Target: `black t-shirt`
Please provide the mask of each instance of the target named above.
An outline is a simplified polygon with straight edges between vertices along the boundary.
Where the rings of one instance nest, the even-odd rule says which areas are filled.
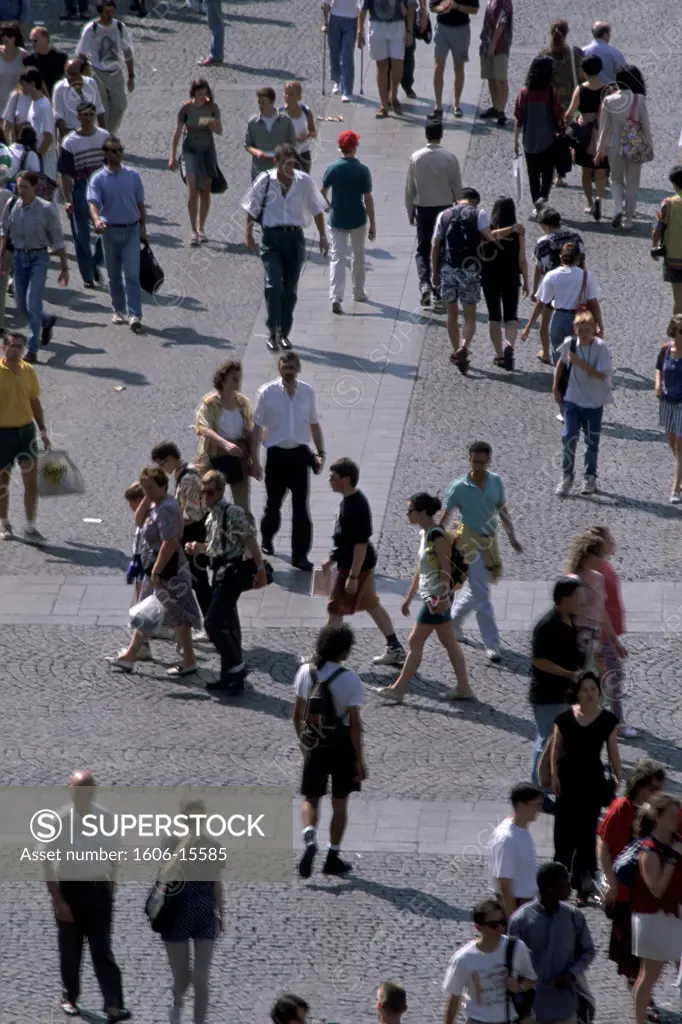
[[[44,80],[49,94],[51,95],[55,84],[59,80],[64,77],[65,69],[65,65],[68,59],[68,55],[51,48],[46,54],[42,55],[36,53],[30,54],[24,59],[24,65],[28,67],[34,67],[39,70]]]
[[[354,549],[357,544],[367,543],[368,547],[363,566],[362,571],[373,569],[376,564],[376,555],[370,540],[373,531],[370,506],[365,496],[360,491],[356,492],[343,498],[338,509],[332,540],[333,544],[331,557],[339,569],[347,571],[351,569]]]
[[[562,783],[562,795],[566,786],[574,790],[589,792],[599,788],[604,777],[601,756],[602,748],[618,723],[618,719],[611,711],[602,710],[593,723],[586,726],[579,724],[571,708],[559,715],[555,723],[562,737],[563,749],[558,765],[559,778]]]
[[[448,26],[456,27],[470,24],[470,15],[457,10],[455,11],[450,11],[444,14],[438,14],[436,19],[438,23]],[[480,6],[479,0],[463,0],[462,5],[479,10]],[[431,7],[437,6],[437,3]]]
[[[521,275],[520,256],[520,242],[518,234],[514,233],[507,237],[500,239],[496,242],[485,242],[482,249],[481,270],[481,277],[486,284],[499,285],[500,289],[518,284]]]
[[[577,631],[575,625],[568,625],[554,608],[545,614],[534,627],[532,641],[532,658],[548,660],[562,668],[574,673],[584,665],[584,654],[578,646]],[[531,704],[548,704],[564,702],[570,682],[567,678],[541,671],[532,666],[529,696]]]

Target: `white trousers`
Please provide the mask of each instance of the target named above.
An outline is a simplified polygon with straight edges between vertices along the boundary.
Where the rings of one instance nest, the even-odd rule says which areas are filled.
[[[451,616],[455,626],[460,626],[468,615],[474,610],[485,649],[499,650],[500,639],[490,595],[490,575],[485,566],[482,554],[478,552],[468,567],[467,581],[464,586],[457,594],[453,603]]]
[[[351,275],[354,297],[357,299],[363,296],[365,281],[365,241],[367,230],[367,224],[355,229],[347,230],[331,228],[330,257],[330,300],[343,300],[346,280],[346,262],[350,242],[351,254]]]

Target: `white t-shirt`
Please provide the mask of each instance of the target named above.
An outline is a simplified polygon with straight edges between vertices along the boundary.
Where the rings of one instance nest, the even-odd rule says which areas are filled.
[[[32,102],[29,114],[29,122],[36,132],[37,138],[36,148],[40,151],[45,134],[49,133],[52,137],[52,143],[48,151],[43,157],[43,170],[45,175],[53,181],[57,180],[57,154],[55,121],[51,103],[48,98],[43,97]]]
[[[26,148],[16,142],[9,147],[12,158],[11,177],[15,178],[18,173],[21,166],[23,156]],[[41,167],[40,160],[37,154],[30,149],[24,162],[23,170],[32,171],[39,174]]]
[[[244,435],[244,421],[241,411],[238,409],[231,410],[227,409],[222,409],[218,418],[218,433],[226,439],[234,441],[242,439]]]
[[[538,299],[547,305],[551,305],[556,309],[575,310],[580,303],[585,271],[579,267],[571,266],[562,266],[554,270],[548,272],[542,279],[536,294]],[[595,278],[591,272],[587,270],[587,279],[584,299],[587,301],[599,298],[599,291]]]
[[[493,888],[500,895],[500,890],[497,878],[511,879],[513,896],[518,899],[532,899],[536,894],[536,853],[533,839],[529,829],[514,824],[511,818],[506,818],[493,832],[489,846],[489,870]]]
[[[337,715],[345,725],[349,724],[348,708],[355,707],[362,707],[364,703],[364,693],[362,680],[356,673],[348,669],[344,669],[330,684],[329,688]],[[307,699],[312,688],[313,682],[309,665],[305,664],[298,670],[294,682],[295,696]],[[326,662],[318,673],[320,680],[324,681],[330,678],[332,674],[342,667],[338,663]]]
[[[30,109],[32,104],[31,98],[14,90],[10,95],[3,113],[3,119],[9,122],[14,126],[18,124],[24,124],[28,122]]]
[[[512,1005],[507,1003],[505,950],[508,939],[505,935],[493,953],[482,953],[477,946],[477,940],[473,940],[457,950],[450,961],[443,984],[443,989],[450,995],[465,997],[466,1016],[484,1024],[506,1021],[508,1012],[515,1019]],[[536,980],[529,949],[522,940],[517,939],[512,965],[513,977]]]
[[[357,19],[358,13],[362,8],[362,0],[331,0],[329,13],[331,17],[343,17]]]
[[[114,19],[110,25],[104,26],[99,21],[89,23],[84,29],[76,51],[78,55],[88,55],[93,69],[108,71],[124,70],[125,66],[125,56],[130,57],[133,51],[132,41],[128,28],[122,23]]]

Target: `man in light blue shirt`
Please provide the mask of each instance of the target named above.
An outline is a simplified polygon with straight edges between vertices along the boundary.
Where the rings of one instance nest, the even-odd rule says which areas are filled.
[[[606,22],[595,22],[592,27],[593,41],[583,49],[583,55],[588,56],[599,56],[603,64],[603,68],[599,75],[600,81],[606,84],[615,81],[617,70],[627,65],[626,58],[618,49],[610,44],[611,34],[611,25]]]
[[[141,332],[140,243],[146,241],[144,189],[140,176],[134,169],[123,166],[123,147],[119,139],[112,135],[104,142],[105,165],[90,178],[87,190],[87,200],[95,232],[102,237],[105,260],[114,315],[111,320],[115,324],[122,324],[128,321],[131,330],[136,333]]]
[[[490,595],[491,572],[485,563],[496,550],[496,538],[499,517],[514,552],[521,552],[522,548],[515,535],[514,528],[505,504],[505,492],[501,477],[488,470],[493,448],[486,442],[478,441],[469,446],[469,472],[449,485],[445,498],[445,511],[440,524],[446,526],[455,508],[459,511],[466,535],[465,545],[468,568],[467,582],[457,595],[452,605],[452,617],[458,636],[465,617],[474,610],[489,662],[500,662],[500,639]]]

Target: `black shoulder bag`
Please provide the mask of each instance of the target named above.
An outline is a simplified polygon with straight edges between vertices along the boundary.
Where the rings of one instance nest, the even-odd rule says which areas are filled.
[[[564,399],[568,385],[572,368],[571,365],[562,361],[562,371],[557,383],[557,389],[560,393],[563,400]],[[576,336],[572,336],[570,344],[570,352],[574,354],[576,353],[577,340]]]
[[[507,990],[507,1021],[510,1022],[510,1003],[518,1017],[520,1022],[524,1021],[531,1016],[532,1009],[535,993],[534,988],[517,993],[513,993]],[[508,936],[506,941],[505,954],[505,964],[508,977],[513,977],[513,964],[514,954],[518,940],[514,937]]]

